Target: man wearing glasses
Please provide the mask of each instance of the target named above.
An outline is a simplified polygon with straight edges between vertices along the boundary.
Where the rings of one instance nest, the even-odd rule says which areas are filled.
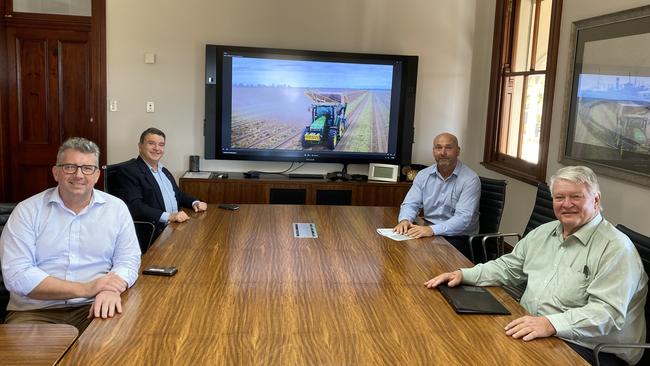
[[[6,323],[64,323],[76,326],[81,333],[94,317],[109,318],[122,311],[121,294],[137,280],[140,263],[140,251],[133,223],[126,205],[119,199],[94,188],[100,174],[98,167],[99,150],[96,144],[84,138],[71,138],[62,144],[58,151],[56,165],[51,169],[58,186],[46,190],[19,203],[12,213],[0,237],[0,254],[4,281],[11,294]]]
[[[592,365],[596,362],[593,350],[599,343],[634,344],[644,343],[646,333],[645,308],[648,278],[639,255],[631,240],[601,216],[601,194],[596,175],[590,168],[582,166],[568,166],[559,169],[550,182],[554,213],[558,220],[544,224],[533,230],[517,243],[512,252],[489,262],[441,274],[426,282],[425,286],[432,289],[444,283],[451,287],[463,284],[486,286],[506,285],[517,286],[526,283],[526,288],[520,303],[530,314],[505,323],[504,335],[525,341],[552,336],[560,338]],[[636,364],[642,357],[643,349],[627,347],[614,347],[600,353],[600,365],[621,365]]]

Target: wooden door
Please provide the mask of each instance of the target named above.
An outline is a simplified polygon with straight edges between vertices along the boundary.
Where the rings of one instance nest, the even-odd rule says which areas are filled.
[[[55,164],[57,148],[67,137],[80,136],[90,139],[98,144],[102,151],[100,164],[105,161],[105,56],[104,27],[99,27],[99,33],[92,17],[15,14],[4,19],[6,75],[4,89],[6,93],[5,120],[3,124],[6,128],[2,143],[5,155],[4,176],[6,201],[19,201],[55,185],[50,168]],[[100,10],[99,15],[104,19],[104,12]]]

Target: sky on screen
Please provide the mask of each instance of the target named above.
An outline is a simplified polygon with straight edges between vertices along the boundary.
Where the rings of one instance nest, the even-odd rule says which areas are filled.
[[[392,65],[365,64],[292,60],[283,60],[243,57],[233,57],[232,62],[233,71],[232,76],[232,85],[271,86],[289,86],[299,88],[317,88],[391,90],[393,71]]]

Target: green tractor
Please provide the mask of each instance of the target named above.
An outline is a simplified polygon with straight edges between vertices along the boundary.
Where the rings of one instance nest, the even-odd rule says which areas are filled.
[[[346,119],[345,115],[347,103],[317,103],[313,104],[311,109],[312,115],[312,123],[306,127],[302,136],[301,141],[303,148],[308,148],[314,145],[325,145],[330,150],[334,150],[346,128]]]

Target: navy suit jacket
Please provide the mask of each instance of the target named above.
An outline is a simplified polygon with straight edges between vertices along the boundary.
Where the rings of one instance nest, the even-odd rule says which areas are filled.
[[[157,225],[156,236],[164,227],[164,223],[159,223],[160,217],[165,210],[164,202],[161,190],[148,166],[140,156],[136,159],[133,159],[121,165],[118,172],[118,179],[119,185],[116,189],[119,195],[126,203],[134,220],[145,221],[151,222]],[[177,201],[178,207],[192,208],[192,203],[197,199],[182,192],[177,185],[173,176],[166,168],[162,168],[163,172],[171,182]]]

